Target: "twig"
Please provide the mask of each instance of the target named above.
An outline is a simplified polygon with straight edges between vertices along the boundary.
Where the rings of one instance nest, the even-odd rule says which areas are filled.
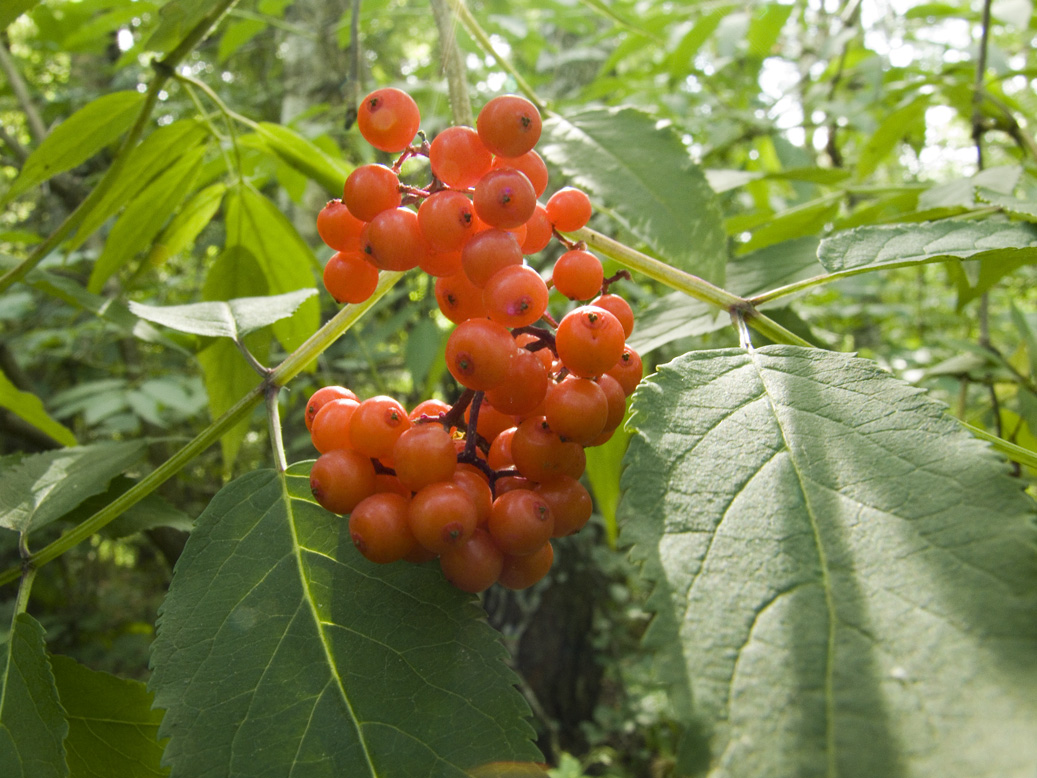
[[[467,84],[467,78],[465,64],[454,33],[457,19],[448,7],[445,0],[429,0],[438,30],[443,67],[447,81],[450,104],[454,123],[459,125],[474,126],[474,119]]]
[[[27,119],[30,131],[37,143],[43,140],[47,134],[47,129],[31,98],[28,88],[12,60],[5,44],[0,41],[0,66],[3,70],[14,93]]]

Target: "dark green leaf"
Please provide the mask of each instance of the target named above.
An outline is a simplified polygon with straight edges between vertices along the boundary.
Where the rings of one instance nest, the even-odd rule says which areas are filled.
[[[69,728],[58,698],[53,675],[46,655],[42,627],[29,614],[21,613],[15,617],[12,631],[0,648],[0,774],[7,778],[63,778],[69,775],[62,743]]]
[[[191,189],[199,173],[201,162],[205,152],[204,147],[196,147],[181,155],[176,163],[168,168],[150,184],[128,205],[111,230],[103,251],[93,267],[87,288],[89,292],[98,293],[106,281],[139,253],[150,245],[177,206]]]
[[[633,424],[637,428],[624,472],[623,535],[656,587],[651,604],[659,611],[649,645],[678,642],[683,658],[668,670],[670,681],[690,694],[709,733],[713,778],[799,775],[974,778],[1026,774],[1037,761],[1037,741],[1027,735],[1037,718],[1037,573],[1032,502],[1002,460],[963,430],[939,403],[870,362],[849,355],[775,345],[750,352],[738,349],[688,354],[663,367],[635,394]]]
[[[9,25],[22,14],[32,9],[38,4],[40,0],[8,0],[0,10],[0,29],[6,28]]]
[[[818,250],[818,259],[829,273],[859,272],[953,259],[992,259],[996,261],[1009,261],[1015,259],[1037,260],[1037,227],[1025,224],[990,221],[948,220],[928,223],[863,227],[837,234],[823,240]]]
[[[263,122],[258,125],[256,132],[283,162],[317,183],[329,192],[340,193],[345,180],[353,169],[342,160],[335,158],[290,128],[278,124]]]
[[[133,505],[99,531],[108,538],[123,538],[158,527],[167,527],[188,533],[193,525],[193,518],[169,503],[157,494],[152,493]],[[75,509],[61,517],[61,521],[73,525],[79,524],[125,493],[136,484],[136,480],[123,476],[116,476],[105,491],[88,498]]]
[[[272,202],[250,188],[242,188],[228,193],[226,204],[227,248],[240,247],[249,252],[258,264],[267,285],[266,294],[277,294],[315,287],[314,272],[320,268],[315,256],[288,220]],[[319,302],[316,297],[305,301],[291,318],[276,322],[273,326],[274,335],[288,352],[295,349],[319,327]]]
[[[52,656],[51,664],[61,704],[67,714],[69,727],[65,745],[71,778],[102,776],[125,778],[153,778],[169,774],[160,764],[163,749],[156,737],[163,713],[151,709],[151,697],[144,684],[89,669],[64,656]]]
[[[225,487],[202,514],[178,564],[162,611],[152,657],[155,705],[166,710],[160,734],[171,738],[165,751],[174,776],[297,776],[465,777],[465,769],[496,760],[537,760],[526,704],[514,687],[499,639],[472,598],[451,588],[435,565],[373,565],[355,552],[343,518],[327,513],[310,500],[306,467],[287,477],[267,470],[250,473]]]
[[[89,497],[105,490],[112,479],[141,460],[147,450],[147,441],[135,441],[102,443],[28,455],[19,464],[0,473],[0,526],[25,533],[35,530],[63,516]]]
[[[35,395],[18,389],[4,374],[0,371],[0,407],[6,408],[24,421],[43,432],[60,444],[66,446],[74,446],[76,442],[75,436],[69,429],[52,418],[46,411],[41,400]]]
[[[130,311],[143,319],[184,332],[211,337],[227,337],[237,340],[248,334],[292,315],[305,300],[318,293],[311,288],[279,295],[231,299],[227,301],[214,301],[172,306],[152,306],[134,302],[129,303]]]
[[[727,256],[719,206],[713,190],[672,127],[660,127],[651,117],[632,108],[616,109],[594,109],[564,117],[552,116],[544,124],[544,136],[537,149],[551,162],[560,167],[576,186],[584,188],[620,223],[668,263],[718,284],[722,284]]]
[[[5,202],[59,173],[77,166],[117,139],[132,125],[143,102],[144,95],[135,91],[120,91],[101,96],[77,111],[51,131],[27,159],[18,177],[3,200]]]

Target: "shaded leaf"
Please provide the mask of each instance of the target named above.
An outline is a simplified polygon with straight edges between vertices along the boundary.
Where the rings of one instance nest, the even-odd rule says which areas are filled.
[[[3,200],[5,202],[59,173],[77,166],[120,137],[133,123],[146,96],[135,91],[120,91],[101,96],[75,112],[50,132],[26,160],[18,177]]]
[[[928,223],[863,227],[836,234],[821,241],[817,258],[829,273],[866,272],[871,270],[958,259],[990,259],[1004,261],[1024,258],[1037,262],[1037,227],[1026,224],[990,221],[948,220]]]
[[[151,709],[151,696],[143,683],[92,670],[67,657],[52,656],[51,666],[62,706],[67,713],[68,733],[64,743],[71,778],[102,776],[125,778],[152,778],[169,774],[160,764],[163,749],[156,737],[163,713]]]
[[[147,450],[147,441],[134,441],[102,443],[28,455],[19,464],[0,473],[0,526],[25,533],[38,529],[63,516],[91,496],[104,491],[112,479],[141,460]]]
[[[648,115],[632,108],[588,110],[564,117],[553,116],[546,120],[538,149],[544,157],[562,169],[574,184],[590,192],[621,224],[668,263],[722,285],[727,254],[718,202],[701,169],[694,163],[673,127],[661,127]]]
[[[618,537],[617,512],[620,496],[620,478],[623,460],[631,435],[622,425],[605,444],[586,448],[586,477],[590,485],[597,511],[602,515],[609,544],[614,548]]]
[[[64,446],[73,446],[77,443],[74,433],[48,414],[41,400],[34,394],[19,390],[0,370],[0,407],[5,408],[13,413],[24,421],[43,432],[54,440]]]
[[[42,626],[28,614],[22,613],[15,617],[12,630],[0,650],[0,774],[7,778],[62,778],[69,775],[62,743],[68,730],[68,725],[61,707],[45,649]]]
[[[172,306],[154,306],[133,302],[128,303],[130,311],[143,319],[184,332],[211,337],[228,337],[236,340],[248,334],[292,315],[305,300],[318,293],[316,289],[312,288],[271,296],[237,298],[226,301],[214,301]]]
[[[1026,774],[1037,761],[1037,741],[1030,737],[1037,714],[1037,582],[1032,502],[1001,459],[959,427],[941,405],[867,361],[848,355],[776,345],[749,353],[736,349],[688,354],[663,367],[637,391],[632,422],[637,429],[624,472],[623,535],[656,587],[651,602],[659,614],[648,641],[681,645],[682,658],[669,671],[669,680],[692,697],[710,743],[712,776],[812,775],[973,778]]]
[[[193,525],[193,518],[172,505],[159,495],[152,493],[137,502],[100,530],[100,533],[109,538],[123,538],[158,527],[168,527],[188,533]],[[110,484],[107,490],[89,498],[69,513],[62,516],[62,521],[75,525],[90,517],[134,486],[138,482],[133,479],[118,475]]]
[[[180,155],[176,163],[168,168],[150,184],[128,205],[114,225],[106,240],[104,249],[94,264],[87,287],[89,292],[98,293],[109,278],[150,245],[177,206],[191,189],[199,173],[205,147],[196,147]]]
[[[225,486],[200,517],[175,571],[169,595],[162,608],[152,657],[155,704],[167,711],[159,735],[170,737],[165,756],[174,776],[297,776],[465,777],[464,769],[496,760],[535,760],[540,757],[529,741],[528,710],[503,660],[504,649],[473,599],[448,586],[436,565],[372,565],[354,550],[344,521],[309,500],[308,466],[286,476],[269,471],[255,471]]]

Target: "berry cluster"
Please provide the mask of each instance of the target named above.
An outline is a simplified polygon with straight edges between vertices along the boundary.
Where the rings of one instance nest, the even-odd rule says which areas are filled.
[[[560,234],[584,227],[592,212],[584,192],[568,186],[539,203],[549,181],[546,166],[534,149],[541,132],[541,115],[530,101],[511,95],[491,99],[479,114],[475,128],[455,126],[412,146],[421,121],[418,107],[406,92],[388,87],[365,97],[358,116],[359,131],[376,149],[402,154],[393,166],[361,165],[345,181],[343,199],[330,201],[316,219],[320,236],[336,252],[325,269],[324,285],[338,302],[363,302],[374,292],[380,269],[401,271],[419,267],[436,278],[435,293],[441,312],[456,325],[444,351],[448,370],[465,389],[454,405],[428,399],[409,411],[388,395],[361,400],[345,387],[323,386],[308,400],[306,422],[319,457],[311,470],[311,489],[319,503],[332,512],[349,515],[351,539],[363,555],[376,563],[438,559],[446,578],[461,590],[479,592],[496,583],[515,589],[531,586],[549,571],[554,554],[550,540],[581,530],[592,514],[591,498],[579,480],[585,467],[584,447],[607,442],[624,417],[627,401],[642,377],[641,357],[625,343],[635,323],[629,304],[610,289],[597,256]],[[433,179],[425,190],[400,183],[399,172],[405,158],[427,155]],[[547,281],[524,260],[547,247],[554,237],[565,246]],[[577,304],[556,322],[547,310],[550,286]]]

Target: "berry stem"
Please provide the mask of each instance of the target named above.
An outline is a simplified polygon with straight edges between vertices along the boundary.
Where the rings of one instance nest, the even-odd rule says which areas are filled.
[[[464,420],[464,412],[473,401],[477,393],[481,396],[482,393],[471,389],[465,389],[448,411],[440,416],[439,420],[447,431],[454,427],[461,427]]]

